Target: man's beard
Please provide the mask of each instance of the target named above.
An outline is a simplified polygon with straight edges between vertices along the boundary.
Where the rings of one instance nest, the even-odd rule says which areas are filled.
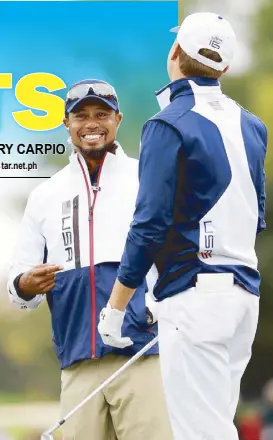
[[[83,149],[82,147],[75,145],[76,149],[81,153],[83,157],[90,159],[93,159],[98,160],[103,158],[105,154],[105,153],[110,152],[114,154],[117,148],[117,143],[116,145],[115,139],[99,148],[97,148]]]

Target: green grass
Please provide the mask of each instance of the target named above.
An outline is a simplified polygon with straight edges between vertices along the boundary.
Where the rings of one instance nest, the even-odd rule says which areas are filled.
[[[26,396],[21,394],[2,393],[0,393],[0,405],[12,403],[25,403],[26,401]]]
[[[40,440],[40,437],[42,433],[35,430],[35,431],[24,428],[17,427],[9,430],[8,429],[8,434],[11,436],[12,440]],[[62,437],[61,432],[57,431],[54,435],[54,440],[62,440]]]
[[[27,403],[29,404],[33,402],[43,402],[41,403],[47,402],[47,403],[52,401],[52,399],[43,395],[37,395],[29,393],[28,395],[22,394],[10,393],[6,393],[0,392],[0,405],[12,403]]]

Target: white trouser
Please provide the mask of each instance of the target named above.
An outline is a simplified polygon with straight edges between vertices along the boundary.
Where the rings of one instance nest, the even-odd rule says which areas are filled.
[[[257,327],[259,308],[259,298],[233,283],[233,274],[207,274],[198,276],[198,282],[195,287],[162,301],[159,308],[159,341],[161,372],[170,420],[175,440],[238,440],[238,434],[233,422],[240,393],[240,381],[251,356],[251,349]]]

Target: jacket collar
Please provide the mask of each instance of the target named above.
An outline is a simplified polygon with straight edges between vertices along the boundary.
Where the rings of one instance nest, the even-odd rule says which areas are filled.
[[[219,81],[215,79],[200,77],[192,77],[190,78],[182,78],[172,82],[168,84],[157,92],[156,91],[156,96],[161,109],[165,108],[168,105],[175,99],[179,96],[179,97],[188,95],[203,94],[216,92],[221,94],[221,89]]]
[[[120,144],[116,140],[117,148],[115,154],[108,152],[105,157],[103,161],[102,168],[102,174],[109,174],[118,169],[120,173],[120,171],[124,166],[123,161],[129,158],[125,153]],[[70,155],[69,159],[71,170],[75,172],[79,172],[80,168],[79,159],[85,171],[86,175],[90,175],[88,170],[87,165],[83,157],[80,153],[73,150]]]

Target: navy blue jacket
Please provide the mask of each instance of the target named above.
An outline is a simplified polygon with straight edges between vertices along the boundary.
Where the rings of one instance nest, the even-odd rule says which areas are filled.
[[[92,358],[99,358],[110,352],[127,356],[132,356],[157,335],[157,324],[151,326],[147,322],[145,296],[148,287],[145,279],[142,280],[127,309],[122,331],[130,336],[134,343],[131,347],[123,349],[117,349],[103,344],[101,337],[97,330],[100,311],[107,303],[115,281],[120,261],[114,262],[105,262],[93,265],[91,277],[91,266],[79,264],[78,260],[75,256],[75,264],[74,268],[57,273],[54,288],[46,296],[51,314],[52,328],[52,337],[61,368],[66,368],[79,361]],[[48,258],[47,243],[52,240],[50,235],[46,240],[42,235],[38,236],[45,244],[43,261],[37,260],[42,252],[36,254],[32,251],[31,246],[34,240],[32,230],[36,227],[33,223],[26,229],[29,233],[29,243],[23,249],[25,259],[29,260],[29,254],[34,259],[33,266],[39,263],[46,263]],[[21,308],[27,308],[33,304],[32,308],[36,307],[42,300],[43,295],[32,296],[23,294],[18,287],[21,272],[14,280],[12,276],[9,287],[10,293],[14,298],[13,290],[23,300]],[[79,201],[78,205],[69,203],[69,207],[75,207],[72,211],[74,234],[73,252],[80,254],[76,241],[78,235],[80,219],[77,217],[81,206]],[[56,216],[57,221],[48,220],[48,224],[59,237],[62,221]],[[68,202],[62,203],[56,202],[56,207],[52,210],[54,214],[61,207],[67,208]],[[156,343],[146,354],[158,354],[158,347]],[[90,176],[92,185],[96,184],[97,170]],[[81,219],[87,223],[87,216],[81,215]],[[65,214],[66,222],[64,226],[68,225],[68,214]],[[65,259],[70,255],[65,253]],[[63,239],[68,240],[65,234]]]
[[[170,103],[143,126],[139,167],[139,178],[140,184],[135,211],[118,274],[119,282],[132,289],[138,287],[154,262],[160,274],[153,294],[160,300],[183,291],[195,285],[198,273],[232,272],[236,282],[255,295],[259,294],[260,279],[254,248],[256,234],[265,228],[264,213],[265,191],[264,163],[267,140],[267,133],[263,122],[223,94],[218,81],[204,78],[189,78],[175,81],[162,90],[170,89]]]

